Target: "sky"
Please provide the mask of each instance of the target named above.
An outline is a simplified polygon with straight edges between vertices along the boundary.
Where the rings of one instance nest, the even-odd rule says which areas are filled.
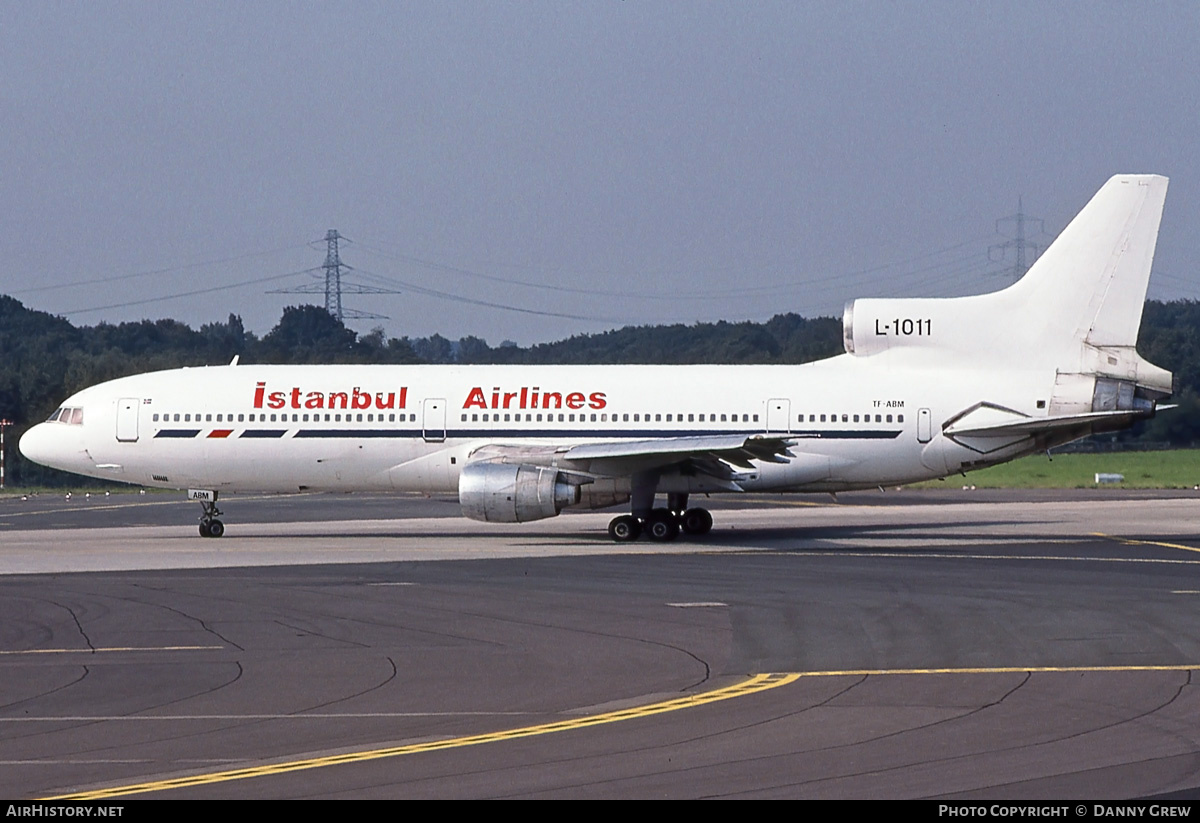
[[[1032,243],[1048,243],[1113,173],[1159,173],[1171,179],[1149,296],[1200,300],[1200,4],[1192,2],[594,2],[61,3],[0,0],[0,292],[80,325],[173,317],[195,327],[236,314],[258,335],[270,331],[286,305],[324,301],[323,294],[275,294],[270,290],[322,285],[326,231],[338,229],[347,281],[398,293],[343,295],[344,306],[388,317],[347,321],[359,333],[381,325],[389,336],[476,336],[527,344],[628,325],[767,319],[780,312],[839,316],[846,300],[869,296],[952,296],[998,289],[1012,280],[1014,220],[1020,201]]]

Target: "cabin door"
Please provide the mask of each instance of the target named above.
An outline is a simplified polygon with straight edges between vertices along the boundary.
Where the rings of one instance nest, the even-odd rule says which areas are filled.
[[[116,432],[116,439],[121,442],[136,442],[138,438],[138,421],[141,398],[120,398],[117,405]]]
[[[426,442],[443,442],[446,438],[446,399],[424,399],[423,404],[423,436]]]
[[[928,443],[932,438],[932,430],[931,411],[927,408],[923,408],[918,410],[917,433],[917,438],[919,443]]]
[[[777,398],[767,401],[767,432],[790,432],[790,400]]]

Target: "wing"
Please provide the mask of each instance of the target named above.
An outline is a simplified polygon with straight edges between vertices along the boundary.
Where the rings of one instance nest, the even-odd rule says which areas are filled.
[[[641,472],[678,468],[699,472],[721,481],[729,490],[740,490],[735,478],[737,469],[753,470],[753,461],[785,463],[797,456],[788,449],[796,440],[776,435],[742,435],[738,434],[684,437],[558,445],[493,443],[483,446],[471,453],[469,461],[492,461],[554,467],[564,472],[579,475],[581,480],[599,477],[629,476]]]

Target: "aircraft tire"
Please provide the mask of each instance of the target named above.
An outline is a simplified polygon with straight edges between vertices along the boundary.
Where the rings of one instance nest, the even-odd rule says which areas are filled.
[[[206,521],[202,521],[199,525],[199,533],[202,538],[207,538],[213,536],[211,535],[210,524]]]
[[[680,528],[678,518],[672,513],[665,509],[655,509],[646,520],[645,530],[650,539],[659,542],[669,542],[675,540],[679,533]]]
[[[704,508],[697,507],[686,510],[680,519],[681,528],[687,535],[704,535],[711,531],[713,524],[712,514]]]
[[[634,517],[630,515],[623,515],[615,518],[609,523],[608,531],[611,539],[617,542],[633,542],[640,536],[642,530],[641,523]]]
[[[224,528],[223,523],[219,520],[212,520],[209,525],[209,536],[216,538],[223,536],[224,532]]]

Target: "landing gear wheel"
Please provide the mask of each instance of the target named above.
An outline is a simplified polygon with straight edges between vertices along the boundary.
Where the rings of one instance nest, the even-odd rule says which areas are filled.
[[[615,518],[609,523],[608,531],[611,539],[617,542],[633,542],[640,536],[642,529],[641,523],[634,517],[630,515],[623,515]]]
[[[218,491],[211,491],[211,499],[200,499],[202,514],[200,518],[199,529],[200,536],[206,538],[210,537],[218,538],[224,534],[224,524],[216,518],[223,513],[217,507],[216,503]]]
[[[223,523],[219,520],[214,519],[201,521],[199,528],[199,532],[202,537],[206,537],[218,538],[222,536],[224,532],[224,528]]]
[[[707,509],[697,507],[686,510],[681,517],[681,528],[688,535],[702,535],[710,532],[713,525],[713,518]]]
[[[675,540],[678,535],[680,527],[679,522],[675,515],[666,509],[654,509],[646,520],[645,529],[648,536],[656,542],[667,542]]]

